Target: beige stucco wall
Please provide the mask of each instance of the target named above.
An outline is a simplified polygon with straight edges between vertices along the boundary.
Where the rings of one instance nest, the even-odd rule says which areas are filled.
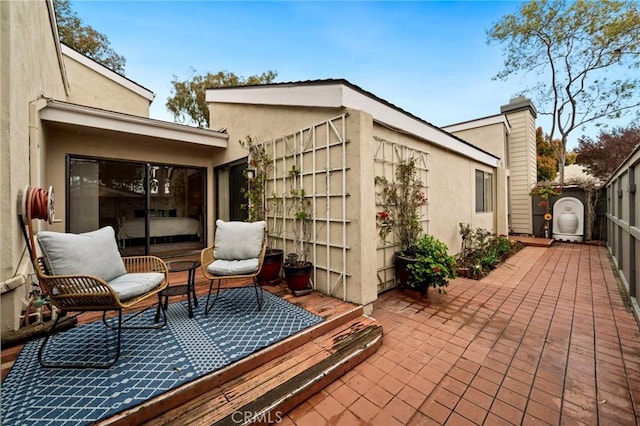
[[[454,135],[500,158],[503,167],[509,166],[506,162],[507,156],[505,151],[508,138],[507,130],[503,123],[494,123],[494,124],[463,130],[451,132]]]
[[[377,253],[378,239],[375,218],[376,209],[374,179],[375,138],[382,139],[428,152],[429,158],[428,186],[429,206],[425,231],[436,236],[447,244],[452,253],[457,253],[460,247],[459,224],[463,223],[501,233],[506,232],[506,195],[498,196],[498,191],[505,191],[505,183],[497,180],[505,180],[505,173],[468,158],[375,123],[369,114],[358,110],[328,108],[324,109],[314,108],[231,104],[216,103],[210,105],[212,129],[226,128],[229,135],[229,149],[217,156],[215,162],[221,164],[245,157],[246,153],[236,142],[249,134],[260,140],[276,138],[346,112],[347,143],[346,147],[348,204],[348,254],[347,259],[349,276],[346,300],[366,304],[376,299],[378,278],[375,271],[380,268],[381,256]],[[494,179],[493,212],[475,213],[475,169],[491,173]],[[496,218],[500,215],[503,224],[496,230]],[[504,146],[504,133],[495,147]],[[495,127],[488,137],[496,137]],[[324,284],[317,283],[321,292]]]
[[[149,108],[150,104],[149,100],[127,88],[93,70],[65,55],[65,66],[70,83],[70,88],[68,100],[69,102],[107,110],[116,111],[143,117],[149,117]]]
[[[346,153],[347,163],[346,180],[348,197],[346,199],[346,230],[348,236],[347,265],[348,275],[346,289],[346,300],[366,305],[374,301],[377,296],[376,285],[375,245],[361,243],[376,235],[374,216],[370,214],[375,208],[373,177],[371,165],[373,144],[369,143],[361,144],[356,141],[372,139],[373,120],[370,115],[363,112],[339,108],[318,108],[250,105],[216,103],[210,105],[212,129],[226,128],[229,135],[229,148],[213,160],[220,165],[247,156],[246,151],[236,142],[249,135],[260,141],[278,138],[346,113]],[[317,274],[316,288],[323,291],[331,287],[322,272]],[[335,288],[333,294],[338,297],[343,297],[342,288]],[[325,240],[323,228],[317,240]],[[331,237],[337,241],[341,237],[331,232]],[[319,208],[318,215],[325,215],[324,211]]]
[[[347,190],[349,194],[348,218],[350,223],[348,228],[349,260],[348,271],[352,274],[350,282],[355,282],[350,291],[356,294],[350,298],[355,302],[366,305],[374,301],[377,297],[377,277],[376,244],[371,243],[377,236],[377,232],[375,220],[375,190],[373,161],[374,151],[373,137],[375,133],[372,116],[361,111],[348,110],[347,131],[347,139],[353,143],[347,143],[347,150],[346,163],[349,169],[347,184]]]
[[[413,137],[393,131],[383,126],[371,124],[372,130],[365,134],[371,134],[371,139],[362,139],[361,122],[357,122],[358,134],[351,136],[353,130],[352,116],[361,111],[345,110],[350,114],[347,127],[350,142],[349,149],[357,143],[371,146],[371,156],[363,157],[360,151],[353,152],[360,157],[347,156],[349,167],[353,167],[356,157],[363,161],[369,173],[360,177],[366,180],[349,180],[349,194],[360,193],[360,188],[363,182],[373,182],[373,135],[427,151],[430,153],[429,223],[427,231],[446,242],[453,252],[458,252],[459,240],[458,227],[460,222],[502,233],[506,233],[505,224],[497,230],[493,213],[475,213],[475,169],[480,169],[494,174],[494,212],[500,209],[506,211],[506,197],[500,197],[501,204],[497,203],[496,170]],[[248,135],[261,139],[268,139],[289,133],[342,113],[339,109],[231,104],[210,104],[211,124],[212,129],[226,128],[229,135],[229,148],[216,157],[215,163],[223,164],[246,156],[246,152],[236,142]],[[500,147],[504,152],[504,133],[496,125],[487,130],[485,136],[500,140],[494,143],[496,152]],[[362,200],[375,207],[374,191],[372,186],[368,193],[373,198]],[[363,215],[362,220],[370,221],[374,220],[374,215]],[[353,208],[364,208],[364,203]],[[452,191],[457,196],[451,197]]]
[[[503,121],[487,125],[453,132],[450,132],[456,136],[500,158],[500,166],[496,171],[494,178],[496,183],[495,190],[495,214],[495,226],[494,231],[498,234],[508,234],[510,230],[510,210],[507,181],[510,177],[510,155],[508,151],[509,137],[509,133]]]
[[[30,106],[42,95],[62,99],[66,97],[62,70],[59,63],[47,4],[44,0],[34,1],[0,1],[0,91],[2,95],[0,99],[0,196],[2,201],[0,205],[0,282],[24,278],[30,272],[28,260],[24,255],[24,244],[18,220],[17,205],[18,195],[28,183],[39,184],[30,179],[30,173],[37,179],[39,174],[35,171],[37,159],[30,157],[30,138],[38,129],[38,124],[30,121]],[[15,329],[16,316],[3,301],[11,295],[3,293],[2,330]],[[21,298],[27,291],[27,287],[21,285],[10,293],[18,292]]]
[[[250,136],[260,141],[272,139],[312,125],[316,123],[341,114],[342,110],[338,108],[320,108],[273,106],[238,104],[209,103],[210,119],[210,129],[217,130],[225,128],[229,137],[228,149],[216,158],[217,165],[224,164],[238,159],[247,156],[247,152],[238,144],[239,140],[244,140],[246,136]]]
[[[506,209],[505,205],[500,206],[496,205],[495,184],[497,178],[495,169],[468,158],[444,149],[414,137],[396,132],[383,126],[376,125],[374,132],[378,137],[427,152],[429,156],[428,189],[428,221],[425,227],[425,231],[443,241],[448,247],[451,253],[458,253],[460,246],[459,223],[466,223],[475,228],[479,227],[495,232],[495,224],[494,213],[499,209]],[[494,178],[494,208],[492,212],[475,212],[475,169],[492,173]]]

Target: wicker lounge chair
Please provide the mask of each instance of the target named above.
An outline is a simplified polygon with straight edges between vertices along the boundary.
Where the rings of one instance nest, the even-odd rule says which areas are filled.
[[[117,341],[112,361],[91,363],[61,362],[52,363],[45,360],[44,353],[50,334],[45,338],[39,350],[38,358],[42,367],[69,368],[109,368],[117,362],[120,353],[122,329],[137,329],[160,328],[167,324],[166,314],[161,303],[159,304],[163,314],[162,322],[154,321],[149,324],[125,325],[129,321],[147,309],[140,310],[123,320],[123,311],[143,306],[155,308],[155,303],[148,303],[150,298],[157,298],[156,303],[160,302],[159,293],[168,286],[168,270],[164,260],[154,256],[120,257],[113,228],[105,227],[98,230],[82,234],[61,233],[46,231],[41,231],[34,235],[31,221],[42,217],[32,217],[28,199],[25,218],[21,216],[25,230],[24,234],[41,291],[49,297],[50,303],[61,311],[51,328],[54,333],[59,321],[67,312],[74,312],[73,317],[85,312],[94,311],[103,312],[102,318],[104,325],[117,332]],[[114,326],[113,320],[107,321],[107,314],[110,310],[117,312],[117,319]],[[38,256],[38,249],[35,244],[36,238],[42,255]]]
[[[266,250],[265,229],[267,224],[263,221],[255,222],[227,222],[217,219],[214,245],[201,250],[201,266],[204,276],[211,281],[205,307],[205,315],[207,315],[213,307],[220,292],[222,281],[239,279],[251,280],[254,287],[259,310],[261,310],[263,301],[262,287],[258,284],[257,277],[262,267]],[[214,298],[210,305],[210,300],[214,281],[218,282],[216,293]]]

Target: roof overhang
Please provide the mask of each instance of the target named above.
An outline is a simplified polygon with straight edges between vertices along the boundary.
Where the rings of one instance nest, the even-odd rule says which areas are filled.
[[[46,106],[39,111],[41,120],[56,123],[79,126],[103,130],[112,131],[161,139],[172,142],[190,143],[212,147],[227,148],[228,134],[211,130],[182,125],[159,120],[120,113],[49,99]]]
[[[499,158],[463,140],[458,138],[439,128],[343,80],[332,80],[311,83],[293,83],[208,89],[206,93],[206,101],[214,103],[252,104],[311,107],[346,108],[361,110],[370,114],[375,121],[413,135],[448,150],[468,157],[492,167],[499,167]]]
[[[51,33],[55,41],[54,46],[55,44],[56,54],[63,82],[63,87],[67,96],[69,93],[69,83],[63,58],[63,46],[60,41],[59,36],[55,13],[55,8],[52,0],[48,0],[46,1],[49,17]]]
[[[494,125],[499,124],[503,125],[508,135],[511,131],[511,127],[507,117],[503,114],[490,116],[464,122],[448,125],[441,128],[449,132],[455,132],[473,129],[481,127],[490,126]]]

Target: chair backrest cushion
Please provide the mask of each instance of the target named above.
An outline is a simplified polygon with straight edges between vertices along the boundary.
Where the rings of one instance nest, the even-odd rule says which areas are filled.
[[[91,275],[109,281],[127,272],[117,247],[114,229],[108,226],[97,230],[80,234],[40,231],[37,235],[37,240],[42,252],[46,267],[50,275]]]
[[[216,222],[216,227],[214,249],[214,255],[216,259],[231,260],[241,260],[259,257],[262,249],[265,233],[266,225],[266,221],[248,222],[233,221],[227,222],[218,219]]]

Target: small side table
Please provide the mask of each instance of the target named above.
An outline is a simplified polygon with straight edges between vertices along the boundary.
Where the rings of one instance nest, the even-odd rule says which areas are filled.
[[[168,300],[170,296],[187,295],[188,305],[188,310],[189,318],[193,318],[192,298],[193,296],[193,303],[197,308],[198,302],[195,289],[195,271],[202,263],[198,260],[178,260],[167,262],[168,271],[172,273],[188,271],[187,283],[182,285],[169,286],[160,293],[160,298],[164,297],[164,308],[167,309],[168,305]],[[156,318],[159,318],[160,310],[160,306],[157,307]]]

